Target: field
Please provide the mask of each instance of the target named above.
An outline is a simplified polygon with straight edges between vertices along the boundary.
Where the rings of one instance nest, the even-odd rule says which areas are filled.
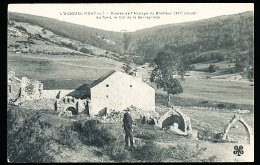
[[[14,69],[18,77],[26,76],[31,79],[43,81],[44,89],[51,89],[58,86],[52,83],[56,83],[67,89],[76,88],[84,83],[88,83],[102,76],[110,70],[121,70],[122,63],[114,60],[101,57],[96,57],[64,55],[65,56],[57,55],[37,55],[39,56],[25,54],[15,55],[10,54],[8,57],[8,66]],[[229,81],[226,79],[219,80],[201,79],[197,79],[200,77],[213,77],[217,75],[208,73],[195,71],[191,71],[187,74],[191,76],[185,76],[185,80],[182,84],[184,91],[183,93],[173,97],[183,98],[187,98],[196,100],[213,101],[237,104],[246,104],[253,105],[254,95],[254,87],[250,81]],[[143,75],[143,79],[149,79],[149,69],[139,67],[140,71]],[[157,94],[166,94],[166,92],[156,88],[155,84],[150,84],[155,87]]]
[[[17,77],[22,78],[20,77],[25,76],[30,79],[37,80],[41,80],[44,85],[44,89],[51,89],[56,86],[51,83],[56,82],[63,86],[67,84],[67,88],[73,89],[79,86],[83,83],[88,83],[100,77],[109,71],[114,69],[117,70],[121,70],[122,63],[114,60],[102,57],[77,56],[75,55],[40,55],[34,56],[36,55],[24,54],[16,55],[8,54],[8,66],[14,69]],[[68,84],[69,81],[72,85]]]

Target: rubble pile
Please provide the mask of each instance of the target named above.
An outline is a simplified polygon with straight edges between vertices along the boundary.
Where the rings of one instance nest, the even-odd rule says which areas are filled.
[[[155,122],[156,125],[158,123],[156,123],[160,116],[156,111],[143,111],[143,110],[139,108],[134,106],[131,106],[127,108],[129,110],[133,120],[136,122],[140,123],[143,122],[149,124],[153,119]],[[125,111],[121,111],[109,110],[106,115],[102,116],[101,122],[104,123],[111,123],[122,122],[124,115]],[[145,120],[145,121],[142,120],[146,119]]]
[[[22,101],[19,106],[23,108],[30,109],[38,110],[45,109],[54,110],[55,108],[55,103],[56,99],[51,99],[43,98],[41,99],[25,100]]]

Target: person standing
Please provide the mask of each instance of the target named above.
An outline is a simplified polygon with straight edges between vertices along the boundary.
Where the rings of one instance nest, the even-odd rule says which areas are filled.
[[[133,132],[132,125],[133,121],[131,116],[130,113],[129,109],[123,110],[127,113],[124,114],[123,123],[122,127],[124,127],[125,137],[125,147],[127,147],[128,149],[129,145],[129,138],[130,140],[130,148],[131,148],[135,147],[133,145]]]

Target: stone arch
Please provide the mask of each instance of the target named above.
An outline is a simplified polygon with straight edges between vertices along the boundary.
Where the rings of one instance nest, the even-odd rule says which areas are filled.
[[[174,124],[175,123],[177,123],[179,127],[179,129],[183,131],[184,133],[185,129],[185,123],[183,118],[179,115],[175,114],[171,114],[171,115],[167,117],[163,122],[162,120],[162,128],[167,128],[165,127],[170,126]]]
[[[251,128],[245,121],[242,117],[235,115],[234,116],[230,121],[230,122],[226,127],[224,131],[223,139],[227,139],[227,136],[230,129],[233,124],[238,121],[243,125],[247,133],[248,139],[247,137],[248,143],[249,145],[252,141],[252,130]]]
[[[75,108],[77,107],[72,106],[68,106],[66,107],[65,107],[64,111],[71,111],[72,115],[77,115],[78,113],[77,109]]]
[[[172,107],[172,109],[164,114],[165,115],[161,116],[159,120],[158,121],[157,127],[158,126],[162,128],[163,128],[164,124],[165,121],[170,118],[174,116],[177,116],[177,114],[182,121],[183,121],[183,125],[181,130],[186,133],[189,131],[192,131],[190,122],[190,118],[182,113],[178,108],[174,107]]]

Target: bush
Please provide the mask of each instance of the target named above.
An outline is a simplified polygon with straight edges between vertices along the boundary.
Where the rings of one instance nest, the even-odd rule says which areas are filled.
[[[90,120],[86,121],[82,121],[84,122],[78,121],[74,122],[73,126],[73,130],[77,131],[79,134],[79,138],[84,144],[88,145],[92,145],[96,146],[101,147],[113,142],[117,139],[116,136],[116,134],[114,134],[109,126],[106,126],[102,124],[95,120]]]
[[[106,154],[113,160],[119,162],[128,162],[132,161],[133,157],[132,159],[132,153],[129,151],[125,149],[124,144],[125,146],[124,141],[120,141],[118,140],[110,144],[105,146],[104,149],[103,149]]]
[[[66,126],[62,125],[59,129],[57,135],[58,133],[57,137],[58,136],[57,142],[60,144],[68,146],[70,148],[74,149],[78,149],[78,136],[77,132],[72,131],[70,126]]]
[[[206,129],[199,132],[199,137],[198,138],[199,140],[210,141],[216,137],[216,135],[213,131],[209,129]]]
[[[217,108],[223,109],[226,108],[226,105],[222,104],[217,104]]]
[[[237,104],[235,104],[231,103],[230,105],[230,109],[238,109],[238,108]]]
[[[22,26],[15,26],[16,28],[22,31],[27,32],[27,29]]]
[[[18,109],[12,108],[7,110],[8,118],[7,123],[8,127],[7,138],[7,155],[10,162],[51,162],[55,159],[48,154],[49,143],[46,143],[47,139],[44,133],[49,131],[46,131],[51,125],[39,121],[39,115],[33,111],[25,111]]]
[[[141,146],[137,146],[134,150],[132,154],[133,154],[133,157],[137,160],[149,162],[159,162],[163,160],[164,160],[165,156],[165,151],[155,144],[154,141],[146,141],[146,143],[145,144]]]
[[[202,154],[206,149],[207,148],[199,147],[199,144],[196,145],[196,148],[193,148],[187,144],[180,143],[175,147],[172,146],[168,147],[171,153],[173,158],[179,160],[187,162],[188,161],[196,159],[194,160],[198,161],[198,159],[199,161],[198,156],[202,155]]]
[[[208,72],[213,73],[211,72],[216,72],[216,71],[218,68],[219,67],[213,64],[211,64],[208,68]]]
[[[93,54],[94,53],[90,50],[84,47],[83,46],[80,50],[80,52],[89,54]]]

